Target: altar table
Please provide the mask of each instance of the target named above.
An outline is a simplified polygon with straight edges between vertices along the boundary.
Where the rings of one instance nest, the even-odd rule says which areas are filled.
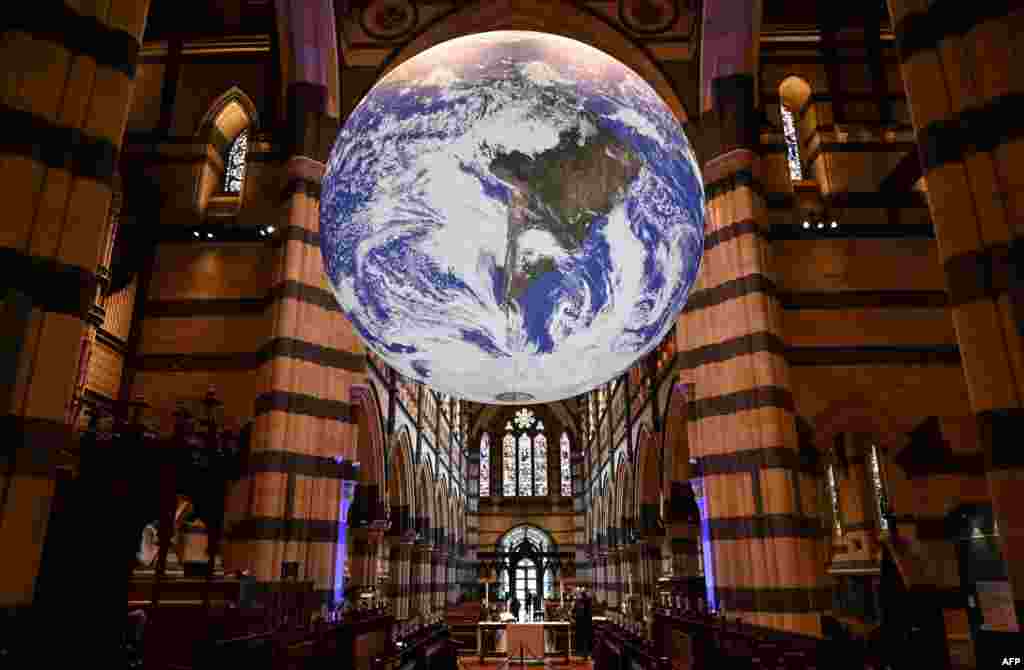
[[[561,651],[567,658],[572,648],[572,626],[568,621],[519,623],[513,622],[478,622],[477,639],[477,653],[481,658],[492,655],[519,657],[521,649],[524,657],[530,659],[542,659],[548,654],[557,654]],[[494,632],[494,644],[485,649],[484,632]],[[560,635],[565,645],[558,644]]]

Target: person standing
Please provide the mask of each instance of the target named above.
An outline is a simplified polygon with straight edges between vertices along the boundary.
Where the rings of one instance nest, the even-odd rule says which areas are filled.
[[[513,595],[509,605],[511,614],[512,614],[517,622],[519,618],[520,602],[515,595]]]
[[[592,636],[592,604],[589,595],[585,590],[581,589],[578,593],[574,607],[574,611],[576,626],[577,654],[587,659],[591,654]]]

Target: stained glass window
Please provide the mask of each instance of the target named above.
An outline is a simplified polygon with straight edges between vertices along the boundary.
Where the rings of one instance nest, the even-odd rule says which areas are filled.
[[[225,167],[223,188],[224,192],[235,194],[240,193],[245,173],[245,165],[247,150],[247,131],[243,131],[235,139],[230,146]]]
[[[518,440],[518,496],[530,496],[532,487],[531,474],[532,447],[530,437],[525,434],[521,434]]]
[[[541,496],[546,496],[548,493],[547,476],[547,457],[548,447],[546,437],[542,434],[538,434],[534,439],[534,495]]]
[[[882,477],[879,457],[877,447],[872,444],[870,452],[870,464],[873,487],[875,494],[875,499],[879,521],[879,526],[882,531],[888,530],[888,504],[886,496]]]
[[[561,487],[561,496],[572,496],[571,467],[571,458],[569,437],[567,433],[563,433],[560,440],[560,455],[561,461],[560,465]]]
[[[490,449],[489,436],[485,433],[481,439],[480,450],[480,463],[479,496],[485,497],[490,495]]]
[[[534,413],[530,410],[526,408],[522,408],[516,412],[514,419],[517,428],[522,430],[531,428],[536,421]]]
[[[833,466],[829,464],[826,471],[833,518],[833,527],[836,535],[842,535],[842,527],[840,519],[840,512],[838,488],[838,484],[834,472]]]
[[[511,433],[507,433],[503,440],[503,496],[514,497],[516,494],[516,442],[515,438]]]
[[[799,142],[794,119],[792,112],[784,106],[780,106],[780,111],[787,150],[787,160],[792,181],[800,181],[803,177],[799,149]]]

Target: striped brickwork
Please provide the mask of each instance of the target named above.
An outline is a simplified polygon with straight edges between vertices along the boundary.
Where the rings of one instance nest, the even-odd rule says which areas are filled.
[[[0,162],[5,188],[5,223],[0,228],[0,266],[4,275],[0,283],[26,307],[25,318],[4,325],[20,344],[11,392],[2,409],[5,443],[13,445],[4,468],[4,495],[0,509],[0,545],[19,548],[10,552],[0,578],[0,607],[31,603],[50,506],[58,450],[70,447],[71,434],[67,419],[90,308],[95,298],[114,174],[134,85],[137,57],[149,1],[122,0],[104,3],[47,3],[48,12],[31,5],[7,7],[0,56],[9,69],[0,86],[0,106],[5,136]],[[34,65],[10,70],[15,63]]]
[[[796,489],[798,460],[793,401],[784,354],[780,308],[775,292],[769,243],[765,240],[766,209],[759,182],[761,161],[755,150],[760,122],[755,103],[755,63],[760,4],[730,1],[705,6],[702,85],[704,115],[702,119],[704,176],[707,205],[704,256],[700,275],[677,329],[684,340],[684,363],[694,384],[694,398],[688,404],[690,446],[695,456],[701,459],[719,606],[753,624],[819,635],[825,593],[820,584],[821,567],[814,560],[820,529],[816,519],[800,507]]]
[[[286,176],[283,194],[282,236],[271,285],[280,288],[266,307],[271,340],[289,344],[274,349],[259,366],[261,391],[256,401],[250,478],[253,492],[246,518],[232,529],[231,538],[260,581],[279,580],[281,562],[298,561],[300,578],[314,581],[318,590],[327,594],[337,585],[338,541],[347,524],[342,504],[343,481],[354,481],[348,462],[356,460],[357,413],[352,402],[352,388],[365,380],[365,356],[354,330],[341,314],[324,275],[319,244],[319,198],[326,154],[338,126],[338,82],[333,1],[320,0],[313,2],[276,2],[279,37],[286,64],[284,79],[288,126]]]
[[[1024,432],[1024,268],[1022,226],[1024,207],[1024,181],[1020,167],[1024,152],[1019,111],[1024,95],[1024,85],[1019,74],[1024,10],[1018,2],[953,3],[918,0],[888,0],[900,54],[901,68],[928,193],[928,203],[935,229],[972,408],[978,419],[992,500],[1015,595],[1018,622],[1024,620],[1024,522],[1021,506],[1013,503],[1015,486],[1024,476],[1020,437]]]

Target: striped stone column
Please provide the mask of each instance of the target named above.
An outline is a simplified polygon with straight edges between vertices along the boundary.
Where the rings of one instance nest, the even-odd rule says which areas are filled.
[[[688,409],[691,450],[702,459],[705,493],[708,497],[717,602],[730,614],[754,624],[818,635],[825,597],[820,585],[823,570],[814,560],[815,522],[797,503],[798,458],[793,403],[783,345],[780,308],[775,292],[769,242],[765,239],[766,211],[759,180],[758,136],[760,119],[755,102],[757,47],[762,3],[745,0],[725,0],[704,5],[701,143],[707,205],[705,248],[701,272],[677,329],[685,343],[684,360],[696,390]]]
[[[944,270],[972,408],[979,422],[993,504],[1016,602],[1018,622],[1024,623],[1024,512],[1013,489],[1024,479],[1024,454],[1020,447],[1024,426],[1024,262],[1022,235],[1024,216],[1024,182],[1020,114],[1024,84],[1021,78],[1023,10],[1019,2],[941,3],[922,0],[888,0],[899,49],[902,73],[926,182],[928,201]]]
[[[4,453],[0,466],[0,546],[9,547],[0,576],[0,608],[22,608],[32,602],[53,492],[58,453],[71,447],[71,428],[67,421],[89,310],[95,299],[113,178],[134,86],[137,57],[149,2],[145,0],[126,0],[112,3],[48,3],[46,12],[31,4],[5,5],[0,54],[5,72],[0,88],[0,114],[5,138],[0,153],[0,172],[4,185],[4,221],[0,228],[0,272],[4,289],[0,337],[15,344],[4,363],[0,394]]]
[[[233,542],[242,545],[257,579],[272,586],[278,578],[281,561],[299,561],[301,579],[312,579],[326,598],[334,584],[339,540],[345,532],[339,514],[339,479],[348,477],[336,460],[354,461],[356,429],[350,390],[365,380],[365,358],[362,346],[350,324],[342,316],[324,275],[320,251],[319,216],[320,187],[326,156],[338,129],[338,69],[333,4],[330,0],[303,2],[276,0],[287,104],[288,152],[282,224],[277,235],[280,243],[274,277],[274,298],[269,305],[271,329],[268,347],[272,353],[260,370],[264,391],[257,397],[251,459],[252,501],[247,517],[231,531]]]

